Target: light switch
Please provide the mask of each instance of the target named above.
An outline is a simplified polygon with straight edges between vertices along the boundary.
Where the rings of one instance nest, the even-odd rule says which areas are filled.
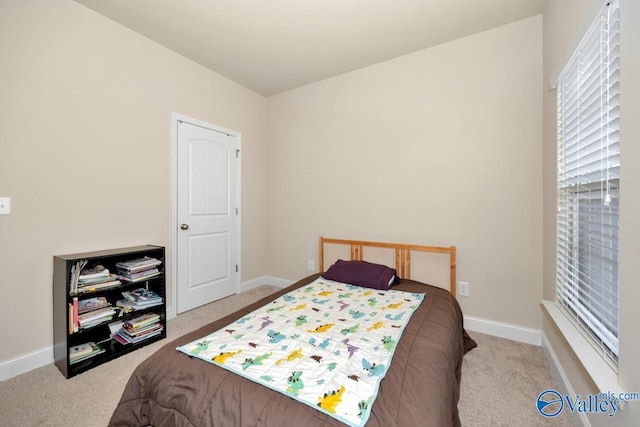
[[[11,197],[0,197],[0,215],[6,215],[10,214],[11,201]]]

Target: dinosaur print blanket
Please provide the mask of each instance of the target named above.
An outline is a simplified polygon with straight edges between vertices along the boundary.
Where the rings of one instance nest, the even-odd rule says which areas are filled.
[[[396,345],[411,316],[424,298],[424,294],[392,290],[382,291],[331,281],[320,277],[308,285],[288,293],[222,329],[178,348],[179,351],[217,365],[326,413],[350,426],[361,426],[366,423],[380,384],[391,362]]]

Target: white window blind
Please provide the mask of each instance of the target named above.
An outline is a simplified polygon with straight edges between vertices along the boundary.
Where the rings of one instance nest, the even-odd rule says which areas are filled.
[[[619,124],[619,2],[615,0],[605,5],[556,81],[557,92],[558,169],[557,182],[557,301],[565,310],[592,339],[605,358],[617,365],[618,345],[618,233],[620,173]]]

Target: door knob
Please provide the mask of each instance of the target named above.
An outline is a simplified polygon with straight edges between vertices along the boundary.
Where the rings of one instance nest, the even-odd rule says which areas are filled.
[[[189,229],[189,225],[188,224],[184,224],[184,223],[180,225],[180,228],[183,230],[187,230]]]

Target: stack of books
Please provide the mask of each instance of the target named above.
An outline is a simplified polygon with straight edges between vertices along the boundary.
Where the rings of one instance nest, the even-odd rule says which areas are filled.
[[[93,297],[95,298],[90,298],[78,301],[78,314],[83,314],[91,311],[100,309],[106,307],[110,305],[106,297]]]
[[[160,320],[160,315],[153,313],[146,313],[144,315],[125,321],[122,327],[113,335],[113,339],[122,344],[135,344],[160,334],[163,329],[163,325]]]
[[[135,282],[142,281],[160,274],[158,267],[161,263],[161,261],[157,259],[145,256],[145,257],[123,262],[116,263],[116,267],[119,275],[118,278],[129,282]]]
[[[101,308],[84,313],[77,316],[79,328],[82,329],[87,329],[107,321],[111,320],[117,312],[112,306],[106,306],[108,307]]]
[[[117,286],[121,284],[121,282],[115,274],[111,274],[108,269],[101,265],[96,265],[94,267],[80,271],[77,283],[77,293],[81,293],[92,292],[101,289]]]
[[[110,304],[105,297],[97,297],[80,300],[75,296],[69,306],[69,333],[78,332],[79,329],[86,329],[97,325],[112,319],[117,312]]]
[[[81,260],[72,264],[71,269],[71,273],[69,283],[70,290],[69,288],[70,295],[76,295],[78,292],[78,279],[80,272],[86,265],[88,261],[86,260]]]
[[[93,342],[88,342],[80,345],[69,347],[69,360],[70,364],[72,364],[88,359],[97,355],[105,352],[105,350]]]
[[[121,308],[126,312],[135,311],[162,304],[163,300],[157,293],[152,290],[144,288],[140,288],[130,291],[122,292],[123,300],[117,301],[116,305]]]

